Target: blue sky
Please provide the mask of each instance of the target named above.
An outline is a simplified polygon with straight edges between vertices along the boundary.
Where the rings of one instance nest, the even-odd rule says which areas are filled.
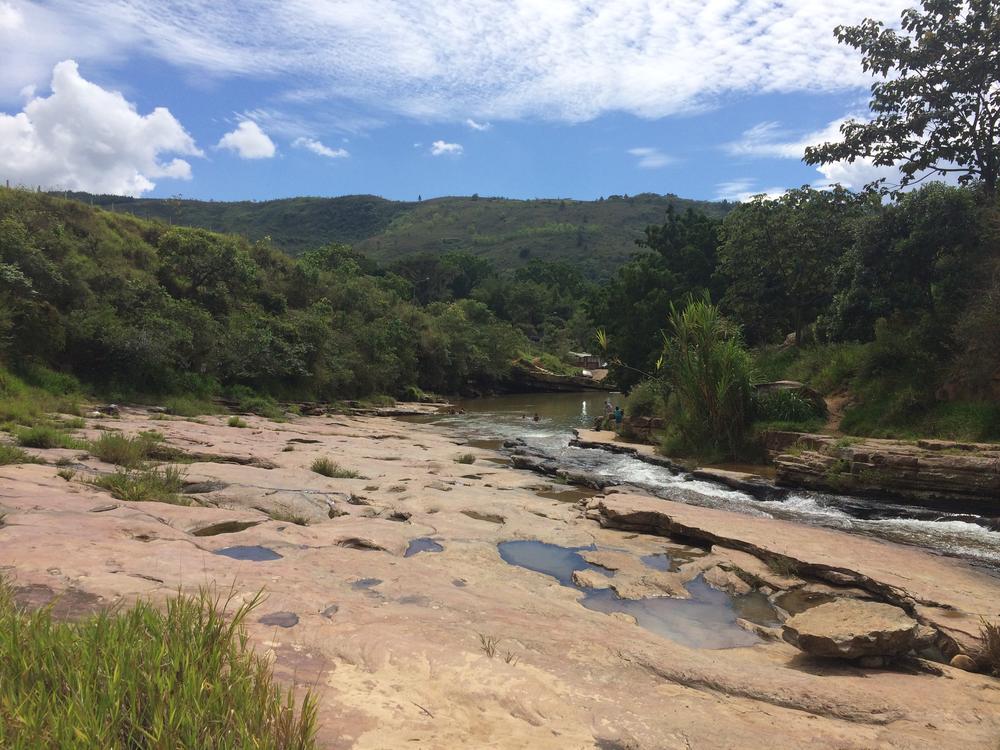
[[[864,116],[868,79],[854,50],[835,44],[832,27],[870,16],[896,20],[904,0],[605,0],[303,0],[257,0],[205,3],[141,0],[100,2],[0,0],[0,179],[48,188],[224,200],[371,193],[397,199],[469,194],[590,199],[604,195],[656,192],[706,199],[742,197],[807,184],[861,186],[880,172],[865,162],[815,169],[799,161],[804,145],[835,138],[842,118]]]

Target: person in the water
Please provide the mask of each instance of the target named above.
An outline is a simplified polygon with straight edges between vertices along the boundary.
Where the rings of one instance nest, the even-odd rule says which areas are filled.
[[[533,417],[533,421],[537,422],[540,421],[540,418],[538,414],[539,413],[535,413]]]

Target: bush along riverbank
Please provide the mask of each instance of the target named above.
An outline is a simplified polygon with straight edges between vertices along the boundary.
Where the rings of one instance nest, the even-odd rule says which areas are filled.
[[[1000,420],[992,419],[999,406],[990,402],[943,402],[935,409],[942,419],[934,423],[926,410],[906,424],[922,424],[928,435],[916,439],[909,428],[875,428],[879,420],[867,421],[875,412],[857,399],[848,388],[858,388],[876,392],[881,387],[870,375],[887,355],[882,344],[760,350],[754,353],[744,347],[740,330],[707,301],[692,301],[682,308],[672,308],[664,334],[664,346],[655,375],[634,386],[625,403],[626,416],[619,430],[621,439],[655,445],[662,454],[692,467],[731,463],[769,465],[779,486],[900,499],[921,503],[993,503],[1000,494],[1000,477],[997,473],[1000,445],[975,439],[1000,437]],[[777,377],[789,374],[807,377],[816,387],[788,379],[759,382],[761,374]],[[758,481],[755,477],[709,476],[725,483]],[[869,435],[898,432],[906,439],[878,439]],[[613,426],[607,418],[598,418],[594,427],[607,430]],[[609,443],[606,434],[586,439],[590,443]],[[843,434],[852,427],[862,434]],[[970,440],[939,439],[942,435]]]

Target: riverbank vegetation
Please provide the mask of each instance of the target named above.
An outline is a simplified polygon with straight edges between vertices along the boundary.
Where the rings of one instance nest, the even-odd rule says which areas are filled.
[[[102,612],[77,622],[55,620],[49,607],[30,612],[17,607],[12,587],[0,579],[0,745],[11,750],[34,748],[138,748],[171,747],[230,748],[255,747],[276,750],[306,750],[313,747],[317,720],[314,701],[308,694],[298,706],[292,692],[274,684],[268,660],[252,651],[245,630],[246,617],[260,604],[261,594],[242,604],[213,597],[204,590],[196,596],[178,596],[167,601],[164,612],[142,601],[126,609]]]
[[[579,344],[593,326],[581,310],[588,283],[573,267],[536,261],[515,274],[500,275],[488,262],[466,253],[411,257],[387,269],[343,245],[326,245],[293,259],[264,240],[252,244],[239,237],[139,220],[52,196],[0,188],[0,366],[6,367],[0,386],[0,422],[27,425],[44,412],[75,411],[56,402],[88,390],[113,400],[152,398],[176,400],[175,414],[205,412],[214,396],[226,396],[255,412],[281,414],[274,399],[327,401],[425,393],[475,393],[504,383],[514,362]]]
[[[687,399],[669,368],[687,366],[673,354],[678,340],[672,310],[687,303],[691,312],[702,310],[697,300],[710,297],[753,352],[752,380],[800,379],[839,407],[834,426],[849,434],[872,436],[936,436],[976,441],[1000,440],[1000,208],[997,201],[1000,147],[992,129],[1000,113],[997,69],[962,49],[981,50],[987,58],[994,45],[995,11],[954,0],[905,11],[898,31],[871,20],[835,31],[841,41],[861,50],[864,68],[885,79],[874,83],[870,120],[845,122],[842,141],[805,150],[810,164],[866,157],[881,165],[901,164],[902,178],[898,186],[876,181],[863,192],[805,187],[774,198],[758,196],[740,204],[722,218],[692,212],[669,212],[663,225],[647,228],[639,253],[616,273],[589,307],[598,322],[616,383],[628,389],[647,377],[666,384],[675,401]],[[720,391],[747,380],[745,369],[735,365],[716,372],[703,386],[691,418],[674,416],[674,426],[705,451],[720,447],[699,438],[697,414],[707,414]],[[799,409],[789,395],[771,396],[756,408],[758,419],[816,427],[816,416]],[[719,328],[707,349],[730,344],[738,338]],[[746,423],[743,403],[731,407],[733,424]],[[958,186],[924,182],[934,176],[957,177]]]

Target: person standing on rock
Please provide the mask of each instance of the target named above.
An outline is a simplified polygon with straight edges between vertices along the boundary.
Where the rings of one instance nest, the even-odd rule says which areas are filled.
[[[614,411],[615,428],[617,432],[621,431],[624,413],[621,407],[617,406]]]

